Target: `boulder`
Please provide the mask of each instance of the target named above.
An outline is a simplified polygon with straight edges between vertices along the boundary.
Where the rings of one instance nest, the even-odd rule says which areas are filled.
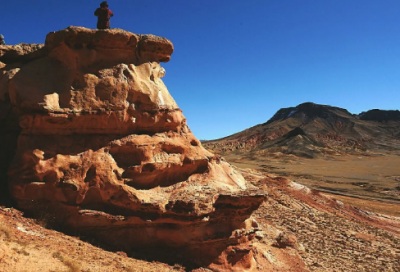
[[[138,35],[122,30],[93,30],[80,27],[70,27],[64,30],[48,34],[44,48],[47,53],[15,68],[10,60],[2,70],[0,93],[7,97],[1,100],[18,113],[20,131],[17,149],[8,173],[8,181],[11,193],[21,209],[34,212],[41,211],[54,215],[56,221],[64,227],[95,238],[116,248],[128,251],[145,249],[167,252],[172,248],[182,256],[189,257],[198,265],[210,264],[228,246],[236,244],[260,229],[247,223],[252,213],[266,199],[266,193],[258,189],[245,180],[239,172],[222,158],[204,149],[188,127],[184,116],[162,81],[165,71],[159,63],[169,61],[173,50],[173,45],[169,40],[151,35]],[[237,229],[248,229],[238,234]]]
[[[22,43],[15,45],[0,45],[0,62],[6,64],[19,62],[24,63],[40,58],[47,54],[43,44],[30,44]],[[0,65],[1,69],[2,67],[4,65]]]

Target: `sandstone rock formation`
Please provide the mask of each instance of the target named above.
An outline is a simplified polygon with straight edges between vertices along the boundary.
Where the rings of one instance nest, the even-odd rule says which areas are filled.
[[[128,250],[174,248],[185,256],[197,256],[192,261],[200,265],[209,264],[227,247],[250,239],[259,230],[256,222],[251,221],[250,214],[265,200],[266,194],[247,182],[235,169],[221,158],[205,150],[186,125],[186,120],[161,79],[166,73],[159,63],[169,61],[174,47],[169,40],[151,35],[138,35],[121,30],[91,30],[79,27],[71,27],[48,35],[44,47],[36,46],[23,49],[30,54],[9,53],[16,48],[0,48],[0,61],[6,64],[1,70],[0,101],[19,116],[19,134],[17,151],[10,168],[8,181],[12,195],[22,209],[32,211],[44,211],[55,216],[56,220],[64,226],[96,238],[114,247]],[[16,118],[2,117],[2,121],[14,120],[10,127],[15,126]]]
[[[28,62],[46,55],[46,51],[43,44],[28,44],[22,43],[14,46],[12,45],[0,45],[0,59],[3,64],[2,67],[6,63],[19,63],[20,64]]]

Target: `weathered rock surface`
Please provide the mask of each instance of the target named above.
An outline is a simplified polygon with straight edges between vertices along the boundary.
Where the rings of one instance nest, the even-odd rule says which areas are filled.
[[[18,62],[23,63],[28,62],[46,55],[46,51],[43,44],[28,44],[22,43],[14,46],[12,45],[0,45],[0,62],[4,63],[0,67],[5,65],[5,64]]]
[[[186,125],[186,120],[161,79],[166,72],[159,63],[169,61],[174,47],[169,40],[151,35],[138,35],[121,30],[93,30],[77,27],[71,27],[48,35],[44,47],[39,46],[23,49],[30,54],[36,54],[34,58],[24,58],[25,54],[3,54],[0,60],[6,64],[0,71],[0,99],[19,119],[19,134],[17,151],[9,171],[8,181],[12,195],[22,209],[32,211],[45,211],[55,216],[56,220],[64,226],[96,238],[114,247],[128,250],[174,248],[183,256],[197,256],[190,262],[197,265],[209,264],[228,247],[244,241],[248,243],[259,229],[256,224],[249,223],[251,213],[262,203],[266,196],[265,192],[250,184],[230,165],[221,158],[205,150]],[[15,127],[16,119],[2,113],[2,121],[12,122],[8,127]]]

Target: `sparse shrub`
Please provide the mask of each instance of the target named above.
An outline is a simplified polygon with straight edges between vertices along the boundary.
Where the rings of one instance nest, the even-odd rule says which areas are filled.
[[[80,266],[72,260],[64,260],[63,262],[65,265],[69,267],[70,271],[71,272],[80,272]]]
[[[28,256],[31,254],[24,249],[22,249],[12,248],[12,251],[13,249],[16,253],[26,255],[24,256]]]
[[[79,265],[73,260],[68,259],[64,258],[60,252],[55,252],[52,254],[53,258],[57,258],[58,259],[62,262],[68,267],[70,272],[80,272],[81,270]]]
[[[36,223],[42,227],[45,228],[50,229],[54,229],[56,225],[56,221],[55,217],[51,212],[51,208],[47,207],[49,206],[47,206],[41,207],[43,208],[33,213],[33,218],[35,218]]]
[[[14,241],[20,245],[20,246],[25,247],[30,243],[28,242],[29,241],[19,240]]]
[[[0,225],[0,232],[2,232],[4,234],[6,242],[7,241],[9,241],[11,237],[10,232],[10,231],[9,227],[8,227],[4,225]]]
[[[59,252],[55,252],[52,254],[53,258],[59,259],[61,261],[65,260],[64,259],[61,253]]]
[[[52,219],[50,215],[44,212],[41,212],[35,215],[36,219],[37,220],[35,220],[37,224],[44,228],[48,228],[50,227],[50,223]]]

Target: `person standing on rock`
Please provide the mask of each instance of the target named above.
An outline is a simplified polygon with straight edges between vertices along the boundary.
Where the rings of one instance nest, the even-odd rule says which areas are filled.
[[[0,34],[0,45],[5,45],[4,36]]]
[[[94,11],[94,15],[98,17],[97,28],[100,29],[110,29],[110,17],[112,17],[114,15],[112,11],[108,8],[108,3],[105,1],[104,1],[100,4],[100,8],[97,8],[95,12]]]

